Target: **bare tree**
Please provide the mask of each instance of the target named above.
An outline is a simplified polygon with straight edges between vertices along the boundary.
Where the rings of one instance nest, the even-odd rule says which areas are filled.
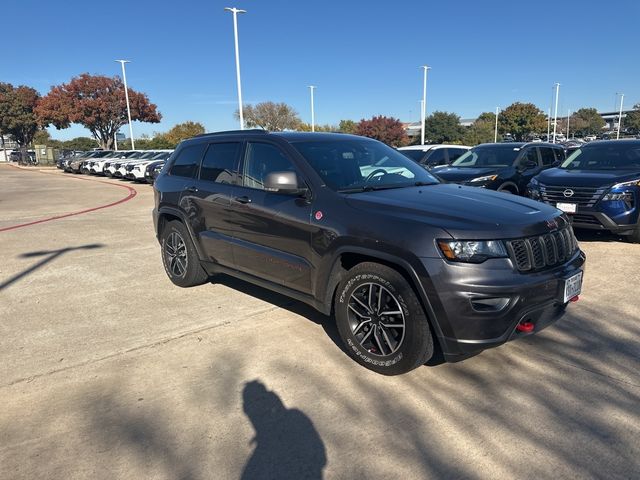
[[[291,107],[284,103],[275,103],[270,101],[251,105],[245,105],[243,113],[246,126],[254,128],[260,128],[271,131],[281,131],[287,129],[293,130],[297,128],[301,122],[297,112]],[[236,109],[235,118],[239,120],[239,114]]]

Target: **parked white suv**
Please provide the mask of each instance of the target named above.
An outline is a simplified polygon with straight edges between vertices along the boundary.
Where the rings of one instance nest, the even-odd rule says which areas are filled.
[[[426,168],[430,168],[441,165],[448,165],[468,151],[472,147],[460,145],[454,145],[439,144],[435,145],[416,145],[398,148],[399,151],[416,162],[422,165]]]

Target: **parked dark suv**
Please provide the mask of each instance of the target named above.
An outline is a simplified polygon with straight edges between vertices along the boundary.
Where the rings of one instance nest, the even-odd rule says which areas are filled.
[[[640,140],[613,140],[591,142],[576,149],[559,168],[550,169],[533,178],[529,186],[529,197],[549,203],[566,212],[572,220],[574,227],[599,230],[606,230],[624,236],[629,242],[640,243]]]
[[[510,142],[478,145],[467,152],[447,167],[435,167],[432,172],[445,181],[495,190],[515,194],[524,195],[528,184],[533,177],[546,169],[560,164],[565,159],[564,150],[560,145],[537,143],[522,143]]]
[[[421,166],[379,141],[351,135],[320,133],[272,133],[250,130],[203,135],[181,142],[155,181],[154,222],[167,275],[175,285],[186,287],[204,283],[211,274],[226,273],[306,302],[325,314],[333,314],[346,349],[356,361],[377,372],[390,375],[406,372],[426,362],[438,344],[447,360],[459,360],[481,350],[540,330],[562,316],[567,306],[580,292],[585,257],[579,248],[566,215],[555,208],[532,200],[454,184],[443,184]],[[288,343],[283,331],[283,347]]]

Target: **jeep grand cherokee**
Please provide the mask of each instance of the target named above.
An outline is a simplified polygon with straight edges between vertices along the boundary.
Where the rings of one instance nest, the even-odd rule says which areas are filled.
[[[225,273],[303,301],[327,315],[333,315],[347,350],[357,362],[381,374],[401,374],[427,362],[438,345],[447,360],[456,361],[489,347],[536,332],[561,317],[570,301],[578,299],[585,257],[578,246],[567,217],[556,208],[528,199],[466,186],[440,183],[432,174],[397,151],[377,141],[345,134],[245,131],[206,134],[182,142],[165,165],[155,183],[154,221],[166,273],[173,283],[184,288],[206,282],[211,274]]]

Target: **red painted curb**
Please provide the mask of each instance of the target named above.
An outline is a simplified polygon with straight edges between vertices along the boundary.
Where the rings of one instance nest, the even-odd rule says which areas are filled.
[[[26,223],[0,228],[0,232],[8,231],[48,222],[60,219],[83,214],[115,206],[128,201],[137,195],[137,191],[133,188],[127,185],[121,185],[110,182],[79,177],[65,177],[72,179],[88,181],[94,183],[101,183],[113,186],[127,189],[129,193],[127,196],[117,201],[107,204],[61,215],[54,216]],[[51,175],[56,173],[39,171],[37,173],[47,174]],[[26,169],[11,165],[9,166],[22,170],[26,170]]]

